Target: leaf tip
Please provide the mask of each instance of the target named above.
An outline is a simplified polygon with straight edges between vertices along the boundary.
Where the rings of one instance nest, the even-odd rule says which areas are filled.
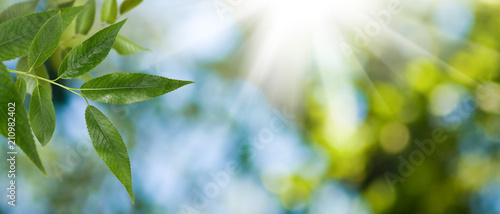
[[[182,80],[180,81],[182,86],[185,86],[190,84],[194,84],[196,82],[192,81],[184,81]]]
[[[37,166],[41,172],[42,172],[45,177],[48,177],[48,175],[44,167],[42,166],[44,165],[39,165],[41,166]]]
[[[50,142],[47,141],[45,142],[40,142],[41,146],[42,149],[46,147],[45,146]]]
[[[128,18],[126,18],[121,21],[116,24],[118,24],[123,26],[128,20]]]

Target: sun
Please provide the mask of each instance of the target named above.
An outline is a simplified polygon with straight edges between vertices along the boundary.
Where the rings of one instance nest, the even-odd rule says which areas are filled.
[[[301,105],[301,100],[297,98],[304,91],[305,83],[310,77],[320,79],[322,87],[324,99],[331,111],[330,119],[337,131],[344,134],[338,136],[348,136],[344,133],[354,133],[358,124],[356,108],[356,92],[349,83],[355,80],[352,66],[348,63],[341,48],[348,40],[356,37],[355,31],[369,29],[368,33],[372,35],[373,22],[379,23],[379,19],[387,20],[385,12],[398,5],[398,0],[253,0],[243,2],[236,9],[235,16],[236,22],[246,27],[252,27],[251,32],[244,46],[246,55],[241,69],[246,73],[248,79],[265,90],[272,100],[277,100],[280,104],[292,107]],[[344,105],[337,105],[340,101]]]

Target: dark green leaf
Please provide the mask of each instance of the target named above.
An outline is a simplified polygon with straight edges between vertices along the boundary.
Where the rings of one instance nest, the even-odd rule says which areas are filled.
[[[118,15],[118,8],[116,0],[105,0],[103,3],[101,11],[101,20],[102,22],[106,22],[112,24],[116,22]]]
[[[4,61],[9,60],[27,55],[31,42],[42,25],[51,17],[57,13],[56,11],[48,11],[50,12],[38,13],[18,18],[12,19],[0,25],[0,60]]]
[[[40,13],[37,13],[9,20],[9,21],[0,24],[0,61],[6,61],[25,56],[27,55],[32,42],[32,41],[41,27],[47,20],[55,15],[60,11],[57,10]],[[60,10],[63,21],[63,30],[68,26],[83,7],[71,7]]]
[[[27,89],[26,82],[22,77],[18,77],[17,81],[15,82],[16,88],[20,96],[22,104],[24,101],[26,97],[26,91]]]
[[[49,75],[44,65],[34,69],[29,73],[46,79],[49,79]],[[28,62],[27,57],[24,57],[20,59],[19,60],[15,70],[19,71],[28,72],[30,69]],[[31,94],[37,85],[36,79],[33,78],[28,76],[23,76],[26,82],[27,88],[27,93]],[[39,84],[44,87],[44,88],[51,96],[52,98],[52,87],[50,83],[43,81],[39,81]]]
[[[38,1],[27,1],[25,2],[21,2],[14,4],[6,9],[0,13],[0,23],[4,22],[11,19],[27,15],[35,12],[36,8],[38,4]]]
[[[29,114],[29,118],[32,129],[34,134],[37,138],[42,146],[45,146],[51,139],[55,129],[56,123],[56,119],[54,107],[50,96],[46,90],[41,86],[37,86],[33,91],[30,103]]]
[[[113,45],[116,36],[126,20],[120,22],[112,25],[98,32],[94,35],[82,43],[78,45],[70,51],[64,59],[59,69],[59,74],[60,78],[70,79],[75,78],[84,74],[90,71],[103,61],[105,59]]]
[[[104,76],[92,79],[81,86],[81,91],[87,98],[96,102],[119,104],[126,104],[144,101],[157,97],[194,82],[169,79],[164,77],[139,73],[113,73]]]
[[[9,103],[15,103],[15,124],[14,128],[15,138],[15,142],[25,153],[28,157],[39,169],[42,173],[46,175],[46,172],[38,154],[37,150],[30,127],[26,110],[24,107],[23,103],[14,83],[4,64],[0,62],[0,133],[6,137],[8,137],[8,124],[10,116],[8,111]]]
[[[29,65],[32,68],[36,68],[43,64],[54,52],[57,48],[61,39],[62,33],[62,20],[61,15],[62,14],[58,13],[47,21],[40,29],[34,39],[31,45],[30,49],[28,53]]]
[[[95,0],[88,0],[87,5],[86,3],[87,6],[79,15],[76,20],[76,33],[79,34],[87,34],[91,29],[94,23],[96,9],[96,5]]]
[[[130,162],[126,147],[119,132],[118,131],[107,117],[99,110],[93,106],[88,106],[86,110],[85,115],[87,126],[91,140],[96,151],[99,156],[112,172],[125,187],[133,202],[134,200],[131,175]]]
[[[125,0],[120,6],[120,14],[124,14],[131,10],[140,4],[144,0]]]
[[[120,35],[118,35],[113,46],[113,50],[114,49],[121,55],[129,55],[137,53],[143,51],[149,51],[149,49],[142,47],[136,44],[124,37]]]

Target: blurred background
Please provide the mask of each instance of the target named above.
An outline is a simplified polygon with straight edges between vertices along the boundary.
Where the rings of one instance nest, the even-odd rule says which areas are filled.
[[[90,74],[95,77],[114,72],[141,72],[197,82],[155,99],[131,105],[95,104],[110,118],[125,139],[131,161],[135,204],[131,203],[127,192],[93,150],[84,121],[85,100],[57,87],[53,87],[57,119],[56,133],[51,143],[39,151],[49,176],[44,177],[24,155],[18,155],[17,206],[12,209],[6,202],[0,203],[0,213],[166,213],[261,214],[440,213],[500,213],[500,89],[499,80],[500,2],[492,0],[372,0],[341,1],[337,0],[186,0],[182,1],[147,0],[124,17],[129,19],[120,33],[138,44],[152,50],[129,56],[120,56],[114,51]],[[3,194],[7,195],[7,175],[0,177]],[[61,82],[78,88],[84,82],[73,80]],[[1,0],[0,10],[18,1]],[[41,1],[37,11],[43,11],[52,1]],[[50,76],[55,77],[57,68],[46,63]],[[15,69],[17,59],[6,63],[10,69]],[[7,161],[0,161],[2,169],[8,169]],[[0,152],[5,154],[8,146],[0,146]],[[98,12],[103,1],[97,0]]]

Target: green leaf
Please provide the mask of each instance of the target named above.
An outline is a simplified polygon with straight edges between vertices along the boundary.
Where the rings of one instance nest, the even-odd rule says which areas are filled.
[[[96,102],[119,104],[126,104],[144,101],[157,97],[194,82],[169,79],[164,77],[139,73],[113,73],[101,77],[95,78],[85,83],[81,87],[81,92],[89,99]]]
[[[0,62],[0,133],[6,137],[8,137],[8,124],[10,116],[8,111],[9,103],[15,103],[15,127],[14,125],[15,141],[16,145],[20,147],[28,157],[39,169],[46,176],[46,172],[38,154],[37,150],[30,127],[26,110],[21,99],[21,98],[12,79],[4,64]]]
[[[25,2],[21,2],[14,4],[6,9],[0,13],[0,23],[4,22],[11,19],[27,15],[35,12],[36,8],[38,4],[38,1],[27,1]]]
[[[96,5],[95,0],[88,0],[87,5],[86,3],[87,6],[79,15],[76,20],[76,33],[79,34],[87,34],[91,29],[94,23],[95,16],[96,10]]]
[[[58,10],[54,10],[41,13],[37,13],[9,20],[9,21],[0,24],[0,61],[5,61],[10,60],[28,55],[29,50],[32,42],[40,28],[44,25],[46,21],[58,13]],[[71,7],[60,10],[63,21],[63,29],[65,29],[72,21],[76,15],[80,12],[83,7]]]
[[[142,47],[136,44],[124,37],[120,35],[118,35],[113,46],[113,50],[114,49],[121,55],[129,55],[137,53],[143,51],[150,51],[149,49]]]
[[[61,55],[60,57],[61,61],[64,59],[71,50],[73,48],[69,47],[65,47],[62,51],[61,49]]]
[[[62,20],[61,15],[62,14],[58,13],[47,21],[40,29],[34,39],[31,45],[30,49],[28,53],[28,60],[30,68],[36,68],[43,64],[54,52],[57,48],[61,39],[62,33]]]
[[[86,82],[91,80],[94,78],[88,73],[85,74],[80,76],[77,78],[83,82]]]
[[[81,6],[75,7],[70,7],[64,8],[60,10],[62,18],[62,30],[64,31],[73,21],[86,7],[85,5]]]
[[[57,6],[57,8],[64,8],[73,6],[75,2],[75,0],[70,0],[70,1],[59,3]]]
[[[45,0],[45,8],[46,6],[47,10],[54,9],[60,9],[73,6],[76,0]]]
[[[101,11],[101,20],[102,22],[106,22],[110,24],[112,24],[116,22],[118,15],[118,8],[116,0],[105,0],[103,3]]]
[[[37,86],[33,91],[30,103],[29,112],[29,120],[34,134],[37,138],[42,146],[45,146],[51,139],[55,129],[56,124],[56,120],[55,111],[51,98],[47,91],[41,86]]]
[[[130,162],[126,147],[119,132],[118,131],[107,117],[99,110],[95,107],[89,105],[86,110],[85,115],[87,126],[91,140],[96,151],[99,156],[112,172],[125,187],[133,202],[134,200],[132,185]]]
[[[15,83],[16,88],[20,96],[22,104],[24,101],[26,97],[27,90],[26,81],[21,77],[19,77]]]
[[[94,35],[82,43],[73,48],[66,56],[63,61],[59,69],[58,75],[59,73],[60,78],[69,79],[75,78],[89,72],[104,60],[112,47],[116,37],[119,31],[124,24],[126,20],[120,22],[112,25],[98,32]]]
[[[140,4],[144,0],[125,0],[120,6],[120,14],[124,14],[131,10]]]
[[[49,75],[45,67],[43,65],[39,67],[34,69],[29,73],[46,79],[49,79]],[[30,69],[28,62],[27,57],[24,57],[20,59],[19,60],[15,70],[19,71],[28,72]],[[23,76],[26,82],[27,88],[27,93],[31,94],[37,85],[36,79],[28,76]],[[50,83],[43,81],[39,81],[39,85],[43,86],[44,88],[50,95],[52,98],[52,87]]]
[[[27,55],[31,42],[42,25],[51,17],[57,13],[49,11],[50,12],[38,13],[18,18],[12,19],[0,25],[0,60],[4,61],[13,59]]]

